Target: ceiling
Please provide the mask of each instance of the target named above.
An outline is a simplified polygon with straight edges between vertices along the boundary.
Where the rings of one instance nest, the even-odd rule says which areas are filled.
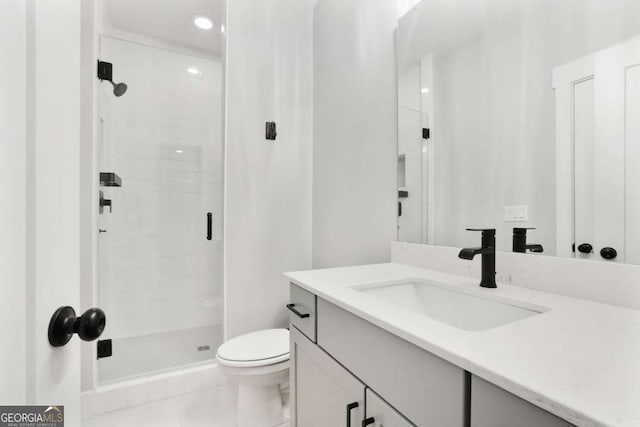
[[[223,0],[104,0],[105,13],[107,22],[116,29],[134,33],[206,52],[218,57],[221,53],[222,41],[220,26],[223,21],[222,10]],[[214,22],[214,27],[210,31],[201,30],[194,25],[193,18],[197,15],[205,15]]]

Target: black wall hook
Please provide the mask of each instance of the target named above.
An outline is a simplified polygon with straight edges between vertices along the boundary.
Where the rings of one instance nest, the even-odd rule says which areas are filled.
[[[84,312],[82,316],[77,317],[73,308],[68,306],[64,306],[58,308],[54,313],[49,323],[48,334],[49,343],[54,347],[58,347],[66,345],[71,339],[76,332],[83,341],[92,341],[98,338],[103,332],[106,325],[106,317],[104,312],[98,308],[91,308]]]

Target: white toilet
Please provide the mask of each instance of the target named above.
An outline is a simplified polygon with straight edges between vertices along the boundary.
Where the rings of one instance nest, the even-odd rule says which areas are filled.
[[[289,331],[285,329],[270,329],[250,333],[236,337],[222,344],[217,351],[216,357],[220,368],[228,377],[230,381],[238,385],[237,423],[238,427],[272,427],[281,425],[288,420],[289,356]]]

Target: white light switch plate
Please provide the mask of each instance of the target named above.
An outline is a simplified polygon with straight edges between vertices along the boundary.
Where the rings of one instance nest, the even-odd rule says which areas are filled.
[[[528,205],[518,205],[514,206],[504,206],[505,216],[505,222],[524,222],[528,221]]]

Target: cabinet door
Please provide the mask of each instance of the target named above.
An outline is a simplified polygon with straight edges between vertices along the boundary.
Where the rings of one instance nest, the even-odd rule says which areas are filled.
[[[376,394],[369,389],[366,389],[366,420],[363,425],[374,427],[411,427],[415,426],[407,420],[395,410],[385,402]]]
[[[360,427],[364,416],[364,399],[365,387],[346,370],[300,332],[294,326],[290,326],[291,345],[290,349],[291,359],[291,418],[293,427]]]
[[[477,377],[472,376],[471,397],[471,427],[542,427],[569,427],[573,425],[542,409],[500,388]]]

